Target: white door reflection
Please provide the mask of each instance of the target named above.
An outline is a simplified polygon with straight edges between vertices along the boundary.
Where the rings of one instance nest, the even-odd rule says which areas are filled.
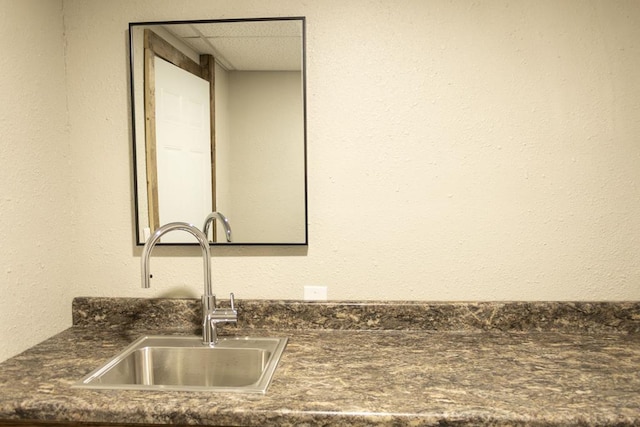
[[[157,174],[158,188],[158,212],[160,224],[179,221],[199,225],[203,220],[203,214],[212,210],[211,143],[209,100],[209,82],[198,77],[156,56],[155,61]],[[178,232],[162,237],[163,243],[176,243],[190,241],[189,236]]]

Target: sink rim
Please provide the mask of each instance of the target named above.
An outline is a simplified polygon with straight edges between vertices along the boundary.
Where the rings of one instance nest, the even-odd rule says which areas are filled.
[[[112,357],[78,381],[71,385],[71,388],[99,390],[131,390],[209,392],[256,393],[265,394],[269,386],[282,354],[288,342],[288,337],[259,337],[245,336],[221,337],[216,345],[211,347],[202,344],[201,337],[193,336],[169,335],[142,335]],[[101,377],[134,352],[149,347],[194,348],[213,351],[220,349],[252,349],[268,351],[270,356],[257,382],[244,386],[211,386],[191,385],[129,384],[105,383],[97,382]]]

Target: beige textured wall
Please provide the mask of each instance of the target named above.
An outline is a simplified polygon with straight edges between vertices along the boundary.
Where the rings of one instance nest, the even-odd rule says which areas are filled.
[[[640,2],[591,0],[526,2],[408,1],[239,2],[231,1],[71,1],[65,1],[67,30],[72,159],[76,169],[73,192],[78,202],[76,259],[82,259],[71,281],[80,293],[92,295],[145,296],[201,294],[201,265],[195,248],[158,249],[152,264],[155,279],[150,290],[139,289],[139,248],[132,248],[126,41],[127,22],[147,20],[303,15],[307,16],[309,207],[309,252],[285,248],[215,249],[212,265],[216,291],[221,295],[234,290],[239,298],[300,298],[303,285],[327,285],[330,299],[511,300],[615,300],[640,298],[640,163],[639,78]]]
[[[72,228],[72,198],[69,191],[70,173],[64,69],[62,1],[0,0],[0,121],[0,361],[15,354],[67,327],[71,318],[71,297],[76,291],[68,280],[68,271],[71,267],[68,256],[70,242],[75,239]]]
[[[638,21],[640,14],[638,2],[537,2],[533,3],[491,2],[326,2],[304,5],[298,2],[143,2],[67,1],[66,9],[72,160],[78,166],[73,189],[79,205],[78,242],[73,256],[87,261],[74,270],[77,291],[92,295],[146,296],[201,293],[200,262],[192,248],[161,249],[153,261],[155,277],[151,291],[138,289],[139,249],[131,247],[131,203],[126,68],[126,26],[129,21],[253,16],[306,15],[308,27],[309,222],[311,243],[306,254],[290,249],[214,250],[213,271],[218,293],[236,292],[240,298],[298,298],[304,284],[328,285],[330,299],[430,299],[434,300],[491,299],[627,299],[640,297],[638,272],[640,208],[636,187],[640,178],[638,132]]]
[[[47,74],[3,66],[0,80],[20,89],[20,111],[3,107],[0,129],[3,135],[1,215],[3,310],[14,326],[46,306],[45,314],[65,322],[71,295],[123,296],[199,295],[201,291],[201,261],[195,248],[159,248],[154,252],[152,289],[142,291],[139,284],[139,248],[134,247],[130,120],[127,65],[127,25],[129,21],[307,15],[309,203],[309,248],[215,248],[213,263],[214,288],[221,295],[233,290],[239,298],[301,298],[303,285],[327,285],[330,299],[500,300],[637,300],[640,296],[640,77],[640,2],[634,1],[583,0],[520,2],[506,1],[283,1],[63,0],[69,130],[65,126],[60,19],[42,17],[56,2],[45,2],[27,18],[13,19],[25,28],[40,28],[25,39],[11,39],[9,27],[1,26],[3,49],[18,57],[18,68],[46,62]],[[30,141],[42,151],[36,157],[16,143],[6,152],[7,134],[14,141]],[[12,340],[19,340],[31,327],[3,331]],[[31,49],[41,53],[40,57],[16,55]],[[25,255],[27,247],[40,257],[34,262]],[[49,288],[44,297],[34,290],[38,285]],[[67,161],[73,167],[70,177],[63,175]]]

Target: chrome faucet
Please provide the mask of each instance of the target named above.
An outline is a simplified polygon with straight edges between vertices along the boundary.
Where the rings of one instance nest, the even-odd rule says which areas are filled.
[[[213,211],[215,212],[211,212],[206,218],[202,230],[204,234],[208,238],[208,232],[210,226],[216,218],[221,222],[224,228],[227,242],[232,242],[232,233],[230,225],[228,220],[222,213]]]
[[[173,222],[158,228],[145,244],[141,258],[142,278],[142,288],[149,288],[151,275],[149,270],[150,258],[151,252],[162,236],[167,233],[173,231],[178,230],[187,232],[193,235],[198,241],[202,250],[204,269],[204,293],[201,298],[203,318],[202,323],[203,345],[213,346],[218,342],[217,331],[217,327],[218,323],[236,323],[238,318],[235,306],[233,293],[230,294],[230,309],[218,309],[216,306],[216,297],[212,292],[210,262],[210,247],[206,235],[194,226],[190,224],[182,222]]]

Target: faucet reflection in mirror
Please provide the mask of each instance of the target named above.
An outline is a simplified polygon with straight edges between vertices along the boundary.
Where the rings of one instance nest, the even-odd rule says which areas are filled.
[[[216,298],[212,291],[210,263],[210,247],[206,235],[196,227],[190,224],[182,222],[175,222],[160,226],[145,244],[141,259],[142,283],[142,288],[149,288],[151,275],[150,272],[150,258],[152,250],[164,234],[174,231],[183,231],[188,233],[196,238],[202,250],[204,274],[204,293],[201,298],[202,304],[202,344],[212,347],[218,342],[217,334],[217,325],[220,323],[237,323],[237,312],[235,308],[234,295],[230,293],[230,309],[216,308]]]
[[[218,212],[211,212],[205,219],[204,224],[202,228],[203,233],[208,239],[210,225],[217,219],[222,223],[224,230],[227,243],[228,242],[232,242],[232,233],[230,225],[228,220],[222,213]],[[215,236],[215,226],[213,232]]]

